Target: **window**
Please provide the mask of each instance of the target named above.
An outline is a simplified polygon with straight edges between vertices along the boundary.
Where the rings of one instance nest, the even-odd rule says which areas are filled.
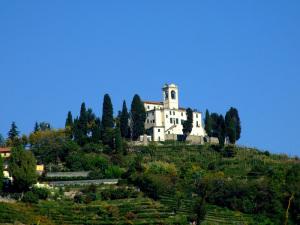
[[[148,104],[147,108],[150,109],[150,106]]]
[[[179,121],[177,117],[176,120],[176,124],[179,124]]]
[[[196,118],[198,118],[198,114],[196,114]]]
[[[166,115],[166,118],[168,118],[168,115]]]
[[[160,132],[160,129],[158,129],[158,132]]]
[[[147,123],[149,123],[149,119],[147,119]]]
[[[197,120],[196,122],[196,126],[199,127],[199,124]]]
[[[165,99],[168,99],[168,91],[165,91]]]
[[[171,117],[170,119],[170,123],[172,124],[173,123],[173,119]]]
[[[170,131],[168,131],[168,134],[170,134]]]
[[[181,112],[181,116],[183,116],[183,112]]]
[[[176,93],[173,89],[171,92],[171,97],[172,99],[176,99]]]
[[[155,123],[155,120],[153,120],[153,123]]]
[[[172,113],[173,112],[169,111],[170,115],[172,115]]]
[[[173,115],[175,115],[175,111],[173,111]]]

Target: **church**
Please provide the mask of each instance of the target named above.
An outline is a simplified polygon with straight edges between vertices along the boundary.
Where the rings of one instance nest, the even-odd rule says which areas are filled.
[[[178,87],[174,84],[167,84],[162,87],[163,98],[163,102],[148,101],[144,101],[144,106],[146,111],[146,115],[145,128],[149,136],[150,134],[152,141],[178,140],[183,137],[183,122],[187,119],[186,110],[187,109],[179,107],[179,96]],[[202,123],[202,112],[193,111],[193,127],[192,131],[187,140],[195,142],[202,142],[205,132]]]

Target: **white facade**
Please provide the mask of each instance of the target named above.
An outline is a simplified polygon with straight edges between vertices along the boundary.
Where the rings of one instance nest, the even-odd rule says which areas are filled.
[[[166,85],[162,88],[163,92],[163,102],[144,101],[144,105],[146,110],[146,116],[145,127],[152,136],[152,140],[157,141],[164,141],[168,139],[173,139],[179,135],[183,135],[182,129],[183,129],[182,123],[187,119],[186,109],[179,107],[178,91],[178,87],[173,84],[169,84],[171,85]],[[202,114],[199,112],[193,112],[193,127],[192,131],[190,135],[194,136],[205,137],[205,132],[202,125]]]

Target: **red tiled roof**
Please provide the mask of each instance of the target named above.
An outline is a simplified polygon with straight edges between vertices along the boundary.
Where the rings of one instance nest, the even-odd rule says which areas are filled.
[[[147,104],[151,104],[162,105],[163,103],[164,102],[152,101],[142,101]]]
[[[8,153],[12,150],[11,149],[10,147],[0,147],[0,153]]]

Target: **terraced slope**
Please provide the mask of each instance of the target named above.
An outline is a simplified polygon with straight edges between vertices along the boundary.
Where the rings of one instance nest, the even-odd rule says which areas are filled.
[[[12,223],[16,221],[19,221],[26,224],[61,224],[59,225],[68,224],[94,224],[92,225],[101,224],[135,224],[140,225],[145,224],[168,224],[172,221],[178,220],[168,208],[159,203],[147,198],[139,198],[137,199],[130,199],[106,201],[96,201],[90,204],[85,205],[83,204],[75,204],[71,202],[62,201],[60,202],[51,202],[43,201],[36,205],[27,206],[21,203],[12,204],[4,203],[0,203],[0,223]]]

